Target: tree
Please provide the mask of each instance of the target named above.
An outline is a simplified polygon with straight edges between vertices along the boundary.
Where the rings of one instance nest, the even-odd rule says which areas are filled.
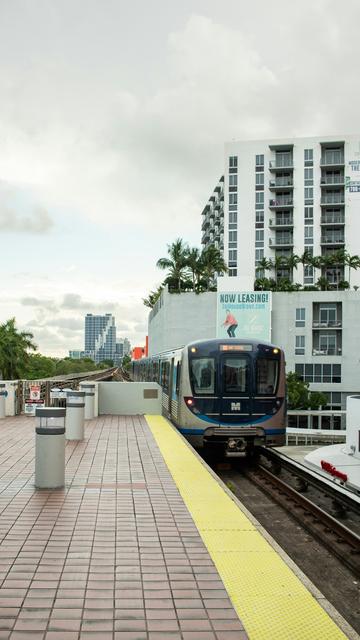
[[[199,280],[201,276],[201,267],[202,267],[200,259],[201,253],[200,255],[200,250],[196,247],[192,247],[189,251],[186,259],[187,265],[190,270],[192,276],[192,280],[193,290],[195,291],[197,287]]]
[[[39,353],[29,354],[29,358],[23,373],[23,378],[30,380],[39,380],[45,378],[49,378],[55,375],[56,365],[57,360],[54,358],[44,356]]]
[[[200,260],[201,277],[206,291],[216,288],[216,275],[219,273],[226,273],[228,269],[219,249],[217,249],[214,245],[210,245],[201,251]]]
[[[309,383],[303,382],[296,372],[289,372],[286,377],[287,383],[287,391],[288,409],[299,409],[308,410],[306,409],[317,410],[322,405],[326,405],[328,401],[326,394],[319,392],[309,392]]]
[[[272,261],[268,258],[265,257],[263,258],[257,262],[256,267],[256,272],[260,271],[260,270],[264,272],[265,275],[266,271],[271,270],[273,266],[273,265]],[[257,279],[261,279],[263,278],[259,278]]]
[[[160,258],[157,262],[157,267],[163,270],[167,269],[169,270],[168,275],[164,282],[168,284],[172,283],[176,283],[176,287],[179,294],[181,292],[183,280],[186,275],[187,267],[187,261],[189,250],[188,246],[181,238],[177,238],[171,245],[167,245],[168,258]]]
[[[148,296],[148,298],[143,298],[143,304],[151,309],[153,308],[157,301],[160,297],[163,290],[163,286],[161,284],[155,291],[151,291]]]
[[[297,267],[301,259],[297,254],[292,253],[291,255],[283,259],[284,260],[284,264],[290,271],[292,276],[294,268],[295,269],[297,269]]]
[[[346,266],[348,266],[349,270],[349,279],[348,277],[349,289],[350,287],[351,269],[357,270],[360,266],[360,258],[357,254],[352,256],[348,253],[345,253],[345,259],[344,261]]]
[[[131,356],[129,355],[125,355],[122,360],[122,367],[126,370],[128,370],[130,368],[131,360]]]
[[[16,327],[16,323],[15,318],[11,318],[4,323],[0,325],[0,369],[3,379],[13,380],[23,377],[29,358],[29,350],[37,350],[36,345],[32,342],[33,334],[29,332],[19,332]]]

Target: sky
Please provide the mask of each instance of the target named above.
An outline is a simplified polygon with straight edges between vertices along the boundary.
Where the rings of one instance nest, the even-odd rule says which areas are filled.
[[[345,5],[333,0],[276,0],[251,3],[240,0],[132,0],[0,0],[0,323],[15,315],[20,330],[31,331],[41,353],[64,357],[70,349],[83,349],[85,313],[114,313],[119,337],[128,337],[133,345],[145,343],[148,310],[141,301],[165,278],[155,263],[167,253],[167,245],[180,236],[194,246],[200,246],[201,212],[223,170],[223,142],[244,139],[359,133],[360,61],[358,30],[360,22],[360,0],[348,0]]]

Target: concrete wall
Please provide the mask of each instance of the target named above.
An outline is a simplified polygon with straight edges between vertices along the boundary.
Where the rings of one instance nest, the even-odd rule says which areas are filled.
[[[18,386],[18,381],[11,380],[13,381],[0,380],[1,383],[6,385],[6,390],[8,394],[6,398],[5,405],[5,412],[6,416],[14,416],[16,412],[15,411],[16,408],[15,403],[15,392]]]
[[[163,291],[161,298],[150,314],[149,319],[149,355],[153,355],[164,351],[182,346],[194,340],[216,338],[216,293],[210,292],[197,295],[192,292],[177,294],[170,294],[166,291]]]
[[[98,403],[99,415],[109,414],[116,415],[123,415],[148,414],[157,415],[162,413],[161,398],[161,388],[157,383],[145,382],[136,382],[132,383],[120,382],[98,382]]]

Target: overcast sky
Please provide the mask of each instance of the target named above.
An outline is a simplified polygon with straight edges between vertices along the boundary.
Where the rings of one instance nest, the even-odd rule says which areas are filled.
[[[166,255],[166,245],[180,235],[194,245],[200,245],[201,211],[223,169],[223,141],[235,139],[359,133],[359,44],[360,0],[312,0],[292,1],[195,0],[33,0],[0,0],[0,263],[1,271],[0,322],[16,315],[19,326],[32,331],[42,353],[66,356],[68,349],[83,348],[85,313],[115,313],[119,335],[142,345],[146,333],[147,311],[140,300],[165,277],[154,267],[158,258]]]

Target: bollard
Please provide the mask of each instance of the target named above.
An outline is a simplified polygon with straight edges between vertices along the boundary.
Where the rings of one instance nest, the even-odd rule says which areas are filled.
[[[36,407],[36,431],[35,454],[35,486],[38,488],[46,488],[51,489],[64,487],[65,481],[65,423],[66,409],[57,407]]]
[[[79,386],[81,386],[81,390],[85,391],[85,419],[90,419],[94,418],[94,411],[95,389],[95,384],[90,384],[84,383]]]
[[[0,383],[0,419],[4,419],[5,417],[5,408],[7,393],[6,388],[6,384],[4,383]]]
[[[80,391],[68,390],[67,394],[66,403],[65,436],[67,440],[84,440],[84,428],[85,406],[85,391]]]

